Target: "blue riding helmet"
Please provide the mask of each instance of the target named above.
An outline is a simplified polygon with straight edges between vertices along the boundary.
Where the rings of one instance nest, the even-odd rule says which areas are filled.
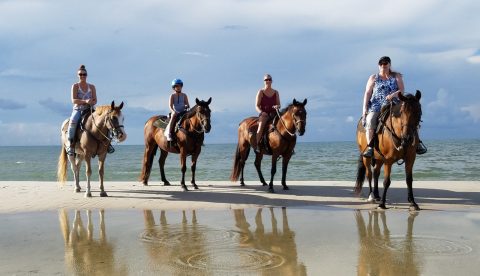
[[[177,85],[183,86],[183,83],[181,79],[174,79],[171,84],[172,86],[172,88]]]

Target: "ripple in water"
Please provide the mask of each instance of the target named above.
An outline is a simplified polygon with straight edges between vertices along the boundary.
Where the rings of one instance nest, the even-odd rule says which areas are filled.
[[[192,245],[205,243],[217,245],[223,245],[243,243],[247,241],[249,238],[245,233],[230,230],[214,229],[203,226],[195,226],[169,225],[165,227],[158,227],[147,229],[140,235],[140,240],[149,243],[161,244],[170,247],[174,247],[178,245],[187,243]]]
[[[431,255],[444,256],[449,256],[464,255],[468,254],[473,250],[470,246],[458,242],[445,239],[439,237],[417,236],[413,236],[410,242],[405,236],[391,236],[388,243],[375,243],[379,247],[397,251],[403,251],[406,249],[411,250],[413,254]]]
[[[227,272],[244,271],[257,271],[279,267],[285,263],[285,259],[281,256],[277,254],[261,250],[249,248],[244,248],[226,249],[213,249],[180,257],[176,262],[180,265],[203,270]]]

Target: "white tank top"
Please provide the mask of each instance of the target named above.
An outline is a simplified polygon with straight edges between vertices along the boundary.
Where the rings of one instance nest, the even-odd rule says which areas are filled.
[[[87,83],[87,91],[83,91],[80,85],[78,83],[77,98],[80,99],[85,100],[90,99],[93,97],[92,90],[91,92],[90,84]],[[88,105],[81,105],[75,104],[73,109],[82,110],[88,107],[86,106]]]

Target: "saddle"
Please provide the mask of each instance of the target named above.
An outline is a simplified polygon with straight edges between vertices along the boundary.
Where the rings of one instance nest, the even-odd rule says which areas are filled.
[[[258,151],[264,150],[267,154],[272,154],[272,150],[270,146],[269,141],[268,134],[274,131],[275,129],[273,123],[275,117],[273,118],[269,118],[266,123],[267,125],[257,146]],[[253,135],[256,135],[258,128],[258,118],[256,117],[251,117],[255,119],[253,120],[252,120],[248,126],[249,133],[251,133],[254,140],[255,139],[257,138]]]
[[[376,134],[383,132],[383,129],[385,125],[386,121],[390,114],[391,113],[393,117],[399,117],[400,115],[400,109],[401,105],[400,104],[396,104],[394,105],[386,105],[381,108],[380,114],[378,118],[377,125],[377,127],[375,133]]]
[[[155,127],[165,130],[170,120],[171,115],[170,112],[168,116],[162,115],[158,115],[156,120],[154,121],[152,125]],[[175,124],[174,132],[176,133],[180,128],[186,114],[186,112],[182,112],[180,113],[179,113],[177,121]]]

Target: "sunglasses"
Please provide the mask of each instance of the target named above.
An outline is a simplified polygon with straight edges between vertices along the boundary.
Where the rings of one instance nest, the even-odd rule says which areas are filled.
[[[270,78],[266,79],[263,80],[265,81],[272,81],[272,79]]]
[[[87,73],[79,73],[78,76],[87,76]]]
[[[382,62],[378,64],[381,66],[390,64],[387,62]]]

